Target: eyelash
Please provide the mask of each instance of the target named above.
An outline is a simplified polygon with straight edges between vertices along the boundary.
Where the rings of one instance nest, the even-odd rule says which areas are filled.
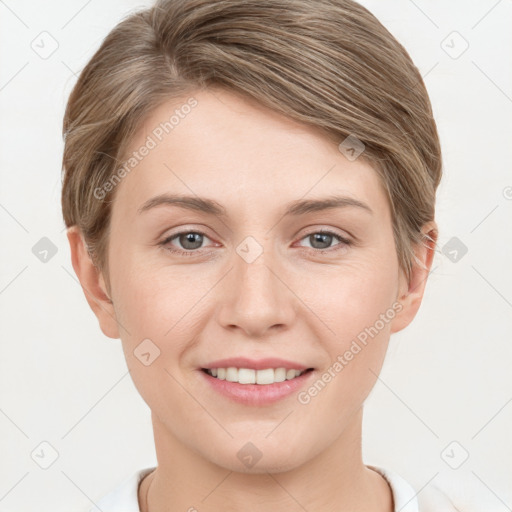
[[[201,235],[204,237],[209,238],[206,233],[199,230],[186,230],[174,234],[166,238],[158,244],[173,254],[188,256],[193,256],[200,253],[201,249],[188,250],[170,249],[167,245],[173,240],[183,235],[191,233]],[[332,248],[324,249],[318,249],[302,247],[304,249],[311,249],[313,252],[322,254],[334,252],[347,246],[351,246],[352,242],[349,240],[332,231],[326,230],[316,230],[318,231],[313,231],[303,236],[300,240],[302,240],[314,234],[324,234],[331,235],[339,240],[341,243]]]

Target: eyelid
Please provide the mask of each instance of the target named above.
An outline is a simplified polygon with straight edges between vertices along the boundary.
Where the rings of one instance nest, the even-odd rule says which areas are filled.
[[[314,226],[309,226],[305,228],[307,231],[300,237],[301,239],[309,235],[317,233],[321,233],[332,234],[337,236],[348,241],[352,241],[354,238],[349,232],[345,231],[341,231],[336,228],[328,226],[322,225],[312,225]]]
[[[201,224],[196,224],[192,223],[190,224],[178,224],[173,226],[167,227],[163,230],[159,232],[155,238],[156,240],[165,239],[176,235],[177,234],[181,234],[184,232],[193,232],[202,233],[206,234],[207,227]],[[179,229],[174,233],[169,235],[165,235],[166,233],[170,233],[175,229]]]
[[[209,240],[213,242],[212,238],[204,231],[201,229],[183,229],[165,236],[160,243],[159,241],[157,245],[162,245],[164,246],[181,235],[192,233],[201,235]],[[203,249],[198,249],[193,251],[191,250],[185,251],[181,250],[188,253],[191,252],[198,252]],[[177,249],[178,252],[181,249]]]
[[[339,243],[331,247],[324,249],[318,249],[300,246],[299,247],[306,249],[310,249],[314,253],[320,253],[335,252],[342,249],[353,245],[354,241],[349,237],[345,236],[330,228],[317,228],[311,230],[298,238],[299,242],[312,235],[317,234],[325,234],[330,235],[334,237],[339,240]]]

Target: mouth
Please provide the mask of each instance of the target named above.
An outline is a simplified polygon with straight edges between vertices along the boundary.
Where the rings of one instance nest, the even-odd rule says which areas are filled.
[[[257,359],[241,356],[214,360],[201,364],[197,369],[201,379],[210,391],[213,391],[216,396],[220,396],[247,406],[266,406],[291,397],[312,381],[316,373],[315,369],[296,361],[274,357],[268,357]]]
[[[205,384],[217,395],[246,406],[258,407],[269,406],[282,400],[289,399],[303,388],[310,384],[315,374],[314,368],[299,369],[279,367],[273,368],[262,368],[257,370],[253,368],[224,367],[202,368],[197,373],[202,376]]]
[[[202,371],[214,379],[245,385],[259,385],[264,386],[293,380],[298,378],[305,374],[314,370],[313,368],[301,369],[288,369],[283,367],[259,369],[228,367],[220,367],[218,368],[201,368]]]

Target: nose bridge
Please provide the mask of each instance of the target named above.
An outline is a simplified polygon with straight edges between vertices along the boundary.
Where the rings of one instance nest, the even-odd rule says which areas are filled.
[[[262,237],[258,240],[252,236],[247,236],[235,249],[233,256],[233,269],[230,279],[226,284],[228,288],[225,301],[222,307],[221,320],[225,327],[236,325],[251,335],[262,334],[272,326],[289,324],[292,320],[293,310],[292,300],[293,296],[284,284],[285,279],[279,275],[281,266],[275,253],[272,249],[272,237]]]

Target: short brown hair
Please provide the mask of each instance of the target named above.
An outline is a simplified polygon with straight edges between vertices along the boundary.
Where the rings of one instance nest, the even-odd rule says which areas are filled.
[[[105,267],[111,206],[115,190],[99,200],[93,192],[113,176],[126,148],[145,116],[163,102],[209,86],[219,86],[243,94],[288,117],[316,128],[338,145],[350,135],[365,144],[362,157],[377,171],[388,197],[392,215],[394,238],[400,266],[409,281],[414,256],[413,245],[425,242],[420,228],[435,217],[435,193],[441,179],[441,149],[430,101],[421,75],[405,49],[367,9],[351,0],[260,0],[256,3],[243,0],[160,0],[152,7],[129,15],[111,31],[81,73],[68,101],[63,124],[64,137],[62,207],[66,226],[78,225],[98,268]]]

